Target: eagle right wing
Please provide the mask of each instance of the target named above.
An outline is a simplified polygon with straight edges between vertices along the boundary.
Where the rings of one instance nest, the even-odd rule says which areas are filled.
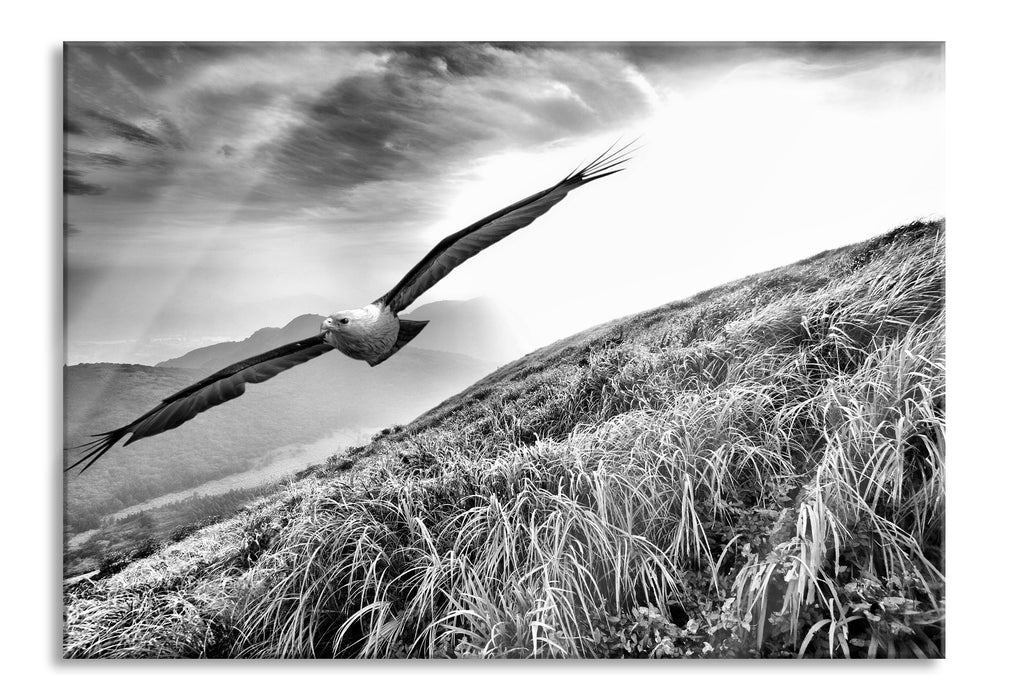
[[[591,181],[620,172],[619,166],[629,159],[632,141],[615,151],[611,148],[586,166],[572,173],[555,185],[501,210],[442,240],[392,289],[375,302],[390,307],[394,313],[399,313],[459,265],[515,231],[528,225],[559,202],[571,191]]]

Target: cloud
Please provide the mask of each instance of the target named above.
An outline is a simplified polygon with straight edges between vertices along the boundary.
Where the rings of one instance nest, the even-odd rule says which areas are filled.
[[[331,220],[356,221],[424,216],[446,191],[442,181],[472,167],[472,162],[504,150],[529,150],[567,141],[630,122],[649,110],[651,97],[641,77],[628,74],[632,64],[613,47],[552,47],[537,44],[448,44],[318,44],[178,45],[72,45],[68,50],[67,130],[75,150],[67,153],[77,174],[69,187],[78,194],[101,189],[84,183],[92,169],[100,168],[109,199],[123,204],[172,197],[165,205],[188,211],[230,209],[236,219]]]
[[[97,152],[73,152],[67,154],[76,161],[91,165],[109,167],[124,167],[130,162],[125,158],[116,154]]]
[[[80,172],[72,169],[64,169],[64,193],[67,195],[100,195],[106,192],[108,188],[84,182],[80,176]]]
[[[330,201],[351,202],[351,190],[374,182],[403,183],[437,180],[454,166],[503,148],[527,149],[611,129],[641,116],[648,110],[649,96],[626,72],[627,63],[613,51],[551,49],[470,44],[375,47],[382,60],[376,67],[344,77],[301,106],[297,123],[259,151],[269,163],[266,180],[275,186],[258,191],[257,195],[285,196],[293,190],[314,195],[324,190]]]
[[[82,135],[85,133],[81,126],[69,118],[64,115],[63,124],[63,131],[69,134]]]
[[[920,60],[931,65],[940,65],[945,46],[940,42],[715,42],[669,43],[638,42],[619,45],[614,49],[657,84],[679,90],[710,87],[714,82],[742,67],[775,66],[774,71],[780,75],[785,65],[791,78],[821,81],[842,78],[902,61]]]
[[[224,214],[236,220],[305,223],[419,220],[441,209],[454,190],[444,181],[462,177],[486,156],[553,148],[637,122],[680,89],[710,85],[749,65],[771,66],[776,76],[787,68],[796,79],[832,79],[834,73],[856,73],[885,59],[940,53],[941,44],[626,44],[460,43],[339,45],[321,44],[141,45],[72,45],[68,51],[67,133],[74,148],[69,163],[77,172],[74,192],[101,190],[83,182],[98,167],[110,200],[126,205],[163,199],[163,208],[215,221]],[[816,94],[845,99],[878,78],[867,74],[856,83]]]
[[[163,139],[168,145],[177,150],[183,150],[187,148],[187,140],[179,126],[166,116],[160,116],[157,121]]]
[[[131,161],[124,157],[115,153],[72,150],[68,149],[65,153],[64,182],[64,193],[70,195],[101,195],[118,190],[118,183],[129,178]],[[98,185],[88,182],[97,170],[101,169],[104,185]]]
[[[164,141],[148,131],[128,122],[102,113],[95,110],[87,110],[85,114],[104,125],[107,131],[117,137],[126,141],[154,147],[160,147],[165,145]]]

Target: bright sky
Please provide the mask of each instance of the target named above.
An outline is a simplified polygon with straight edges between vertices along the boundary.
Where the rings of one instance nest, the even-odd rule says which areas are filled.
[[[265,325],[281,325],[300,313],[326,313],[367,303],[388,289],[439,239],[501,207],[548,186],[617,140],[640,136],[642,146],[624,172],[580,189],[536,222],[463,265],[416,302],[488,296],[505,309],[527,350],[602,321],[662,304],[730,280],[878,234],[911,220],[944,216],[944,69],[942,45],[877,44],[827,45],[789,44],[413,45],[238,44],[190,46],[72,46],[67,50],[66,265],[68,361],[156,361],[213,340],[243,337]]]

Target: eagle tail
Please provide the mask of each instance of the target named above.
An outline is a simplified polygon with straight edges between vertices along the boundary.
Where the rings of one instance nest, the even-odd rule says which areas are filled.
[[[414,339],[430,321],[415,321],[399,319],[399,331],[396,342],[390,350],[384,354],[373,360],[368,360],[369,365],[375,366],[383,362],[397,352],[408,343]]]

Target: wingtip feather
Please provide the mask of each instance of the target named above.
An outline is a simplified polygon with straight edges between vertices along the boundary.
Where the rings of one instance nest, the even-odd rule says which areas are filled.
[[[79,472],[84,472],[115,445],[126,433],[124,429],[119,429],[105,433],[96,435],[99,439],[88,442],[68,449],[72,450],[79,449],[85,449],[85,453],[79,459],[69,466],[63,469],[64,473],[69,472],[81,464],[86,462]]]
[[[629,161],[634,153],[639,150],[642,146],[631,147],[640,140],[640,136],[618,147],[619,139],[611,145],[601,154],[588,164],[578,169],[565,178],[563,182],[573,182],[579,185],[622,171],[617,167]]]

